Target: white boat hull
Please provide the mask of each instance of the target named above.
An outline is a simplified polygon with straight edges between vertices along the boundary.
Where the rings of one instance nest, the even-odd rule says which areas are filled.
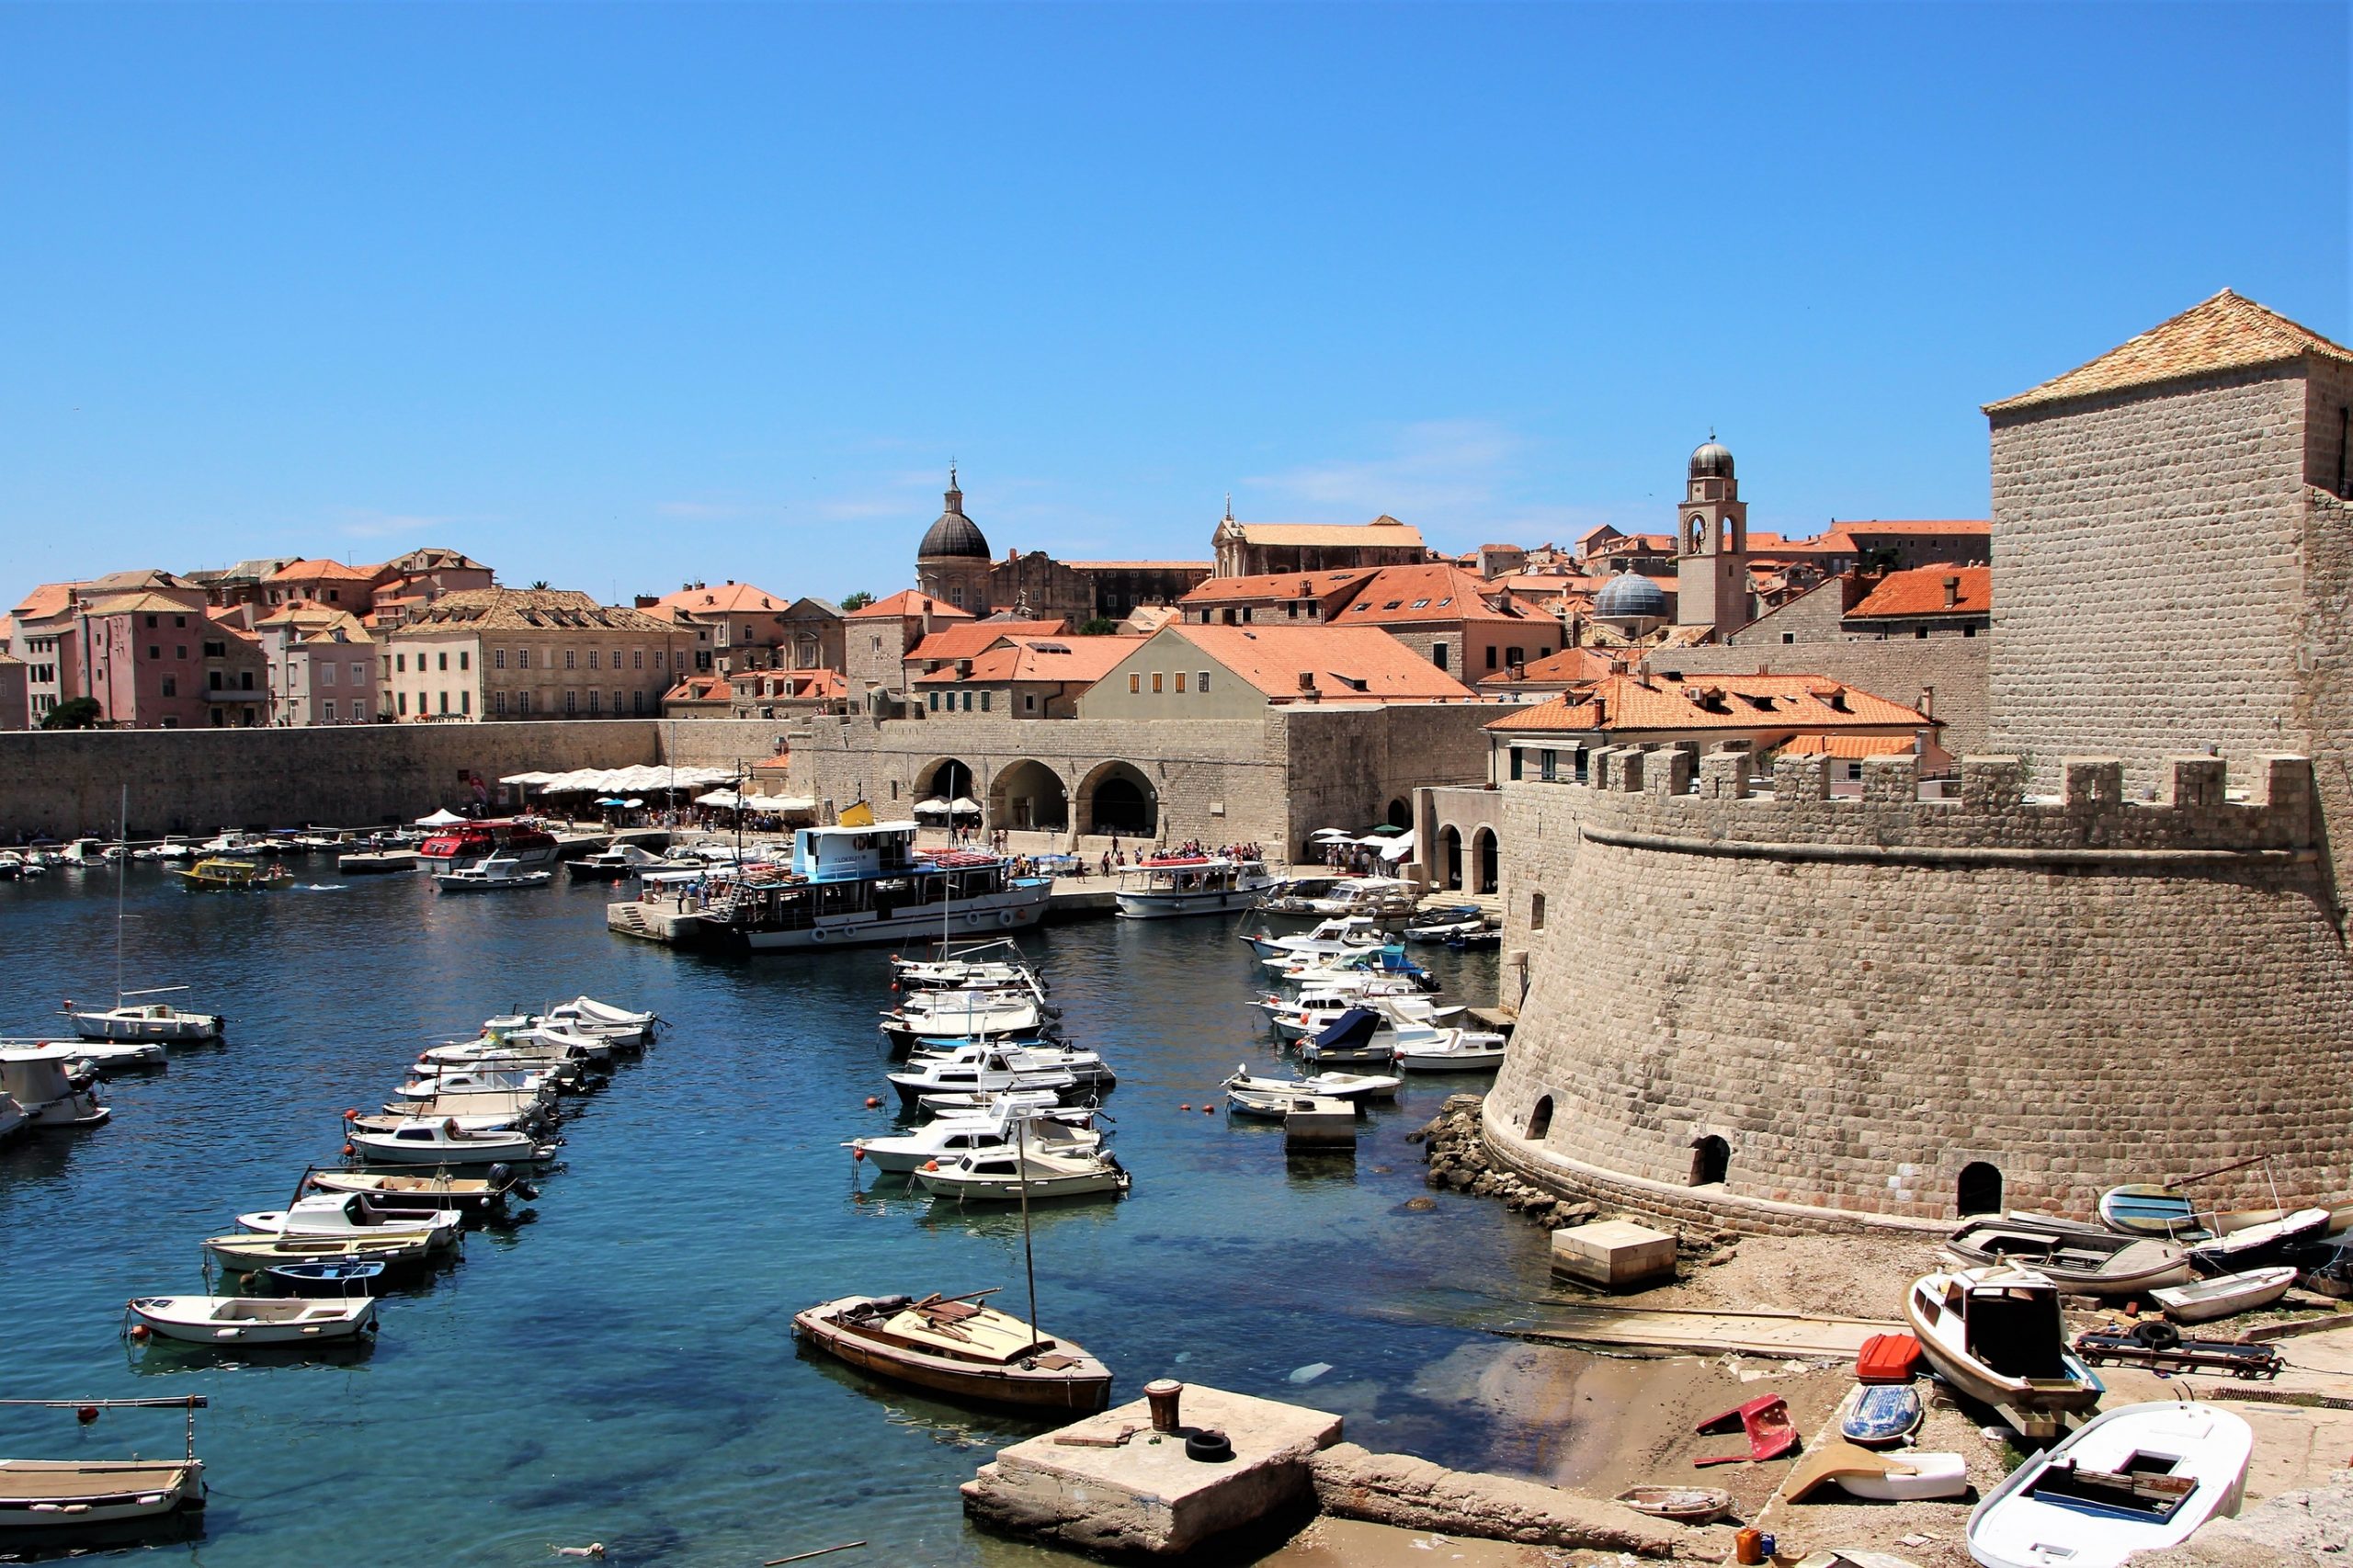
[[[122,1017],[104,1012],[75,1011],[69,1016],[75,1034],[84,1040],[126,1042],[191,1042],[221,1038],[224,1020],[216,1016],[180,1012],[165,1017]]]
[[[203,1505],[202,1463],[197,1460],[99,1463],[0,1460],[0,1470],[11,1477],[5,1499],[0,1499],[0,1532],[14,1529],[46,1531],[119,1524],[155,1518]],[[59,1477],[53,1487],[43,1487],[36,1478],[42,1471],[54,1471]],[[123,1490],[108,1490],[109,1478]]]
[[[219,1346],[309,1344],[355,1339],[377,1327],[376,1301],[369,1296],[347,1299],[215,1297],[162,1297],[133,1299],[126,1305],[129,1315],[153,1334],[183,1343]]]
[[[1124,891],[1114,893],[1119,915],[1131,919],[1153,919],[1233,913],[1250,908],[1257,889],[1233,889],[1184,892],[1132,892]]]
[[[882,917],[870,914],[844,915],[806,927],[784,930],[738,930],[713,923],[722,941],[738,943],[756,952],[798,951],[873,944],[931,941],[939,937],[944,926],[938,908],[915,908]],[[949,935],[968,937],[1035,927],[1045,915],[1050,889],[1043,883],[957,901],[945,926]]]

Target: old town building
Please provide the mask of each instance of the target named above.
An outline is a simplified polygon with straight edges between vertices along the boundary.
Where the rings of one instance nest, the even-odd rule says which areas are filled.
[[[656,716],[663,711],[663,695],[692,666],[696,635],[675,622],[627,607],[600,606],[589,594],[564,590],[490,588],[445,593],[412,620],[381,632],[379,713],[398,722],[574,719]]]

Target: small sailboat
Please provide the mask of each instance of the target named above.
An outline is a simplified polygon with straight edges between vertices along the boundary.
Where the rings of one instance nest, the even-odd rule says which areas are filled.
[[[2150,1293],[2171,1319],[2181,1324],[2208,1322],[2270,1305],[2279,1301],[2294,1284],[2299,1272],[2295,1267],[2280,1266],[2197,1280],[2184,1285],[2154,1290]]]
[[[175,986],[118,993],[117,1006],[104,1009],[80,1007],[69,997],[60,1009],[78,1037],[88,1041],[122,1042],[191,1042],[221,1039],[227,1020],[219,1015],[178,1008],[164,1003],[130,1003],[129,998],[184,991],[188,987]]]
[[[2242,1502],[2254,1437],[2245,1419],[2211,1404],[2158,1402],[2121,1406],[2094,1418],[2058,1445],[2032,1457],[1972,1510],[1966,1531],[1972,1560],[1986,1568],[2116,1568],[2129,1557],[2179,1544],[2212,1517],[2235,1516]]]
[[[186,1343],[245,1346],[349,1341],[377,1329],[376,1300],[364,1294],[343,1300],[234,1296],[174,1296],[132,1298],[126,1305],[126,1317],[154,1335]]]
[[[793,1317],[795,1336],[856,1368],[932,1392],[995,1405],[1087,1415],[1107,1407],[1112,1378],[1108,1367],[1074,1343],[1040,1334],[1019,1319],[980,1304],[973,1297],[946,1298],[935,1294],[925,1298],[847,1296],[809,1308]]]
[[[0,1540],[7,1540],[11,1530],[43,1532],[139,1524],[204,1506],[203,1466],[194,1453],[195,1411],[209,1405],[206,1395],[189,1395],[171,1399],[0,1400],[0,1405],[65,1410],[182,1409],[187,1413],[186,1451],[183,1460],[109,1461],[81,1459],[59,1460],[0,1459]]]

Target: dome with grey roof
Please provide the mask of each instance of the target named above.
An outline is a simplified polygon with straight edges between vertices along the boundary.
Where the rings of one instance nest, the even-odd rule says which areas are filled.
[[[951,484],[945,494],[945,509],[925,533],[917,551],[918,561],[952,558],[990,559],[991,551],[983,534],[962,511],[962,494],[951,471]]]
[[[1664,619],[1668,613],[1665,594],[1652,580],[1638,574],[1627,571],[1610,578],[1594,597],[1592,614],[1597,619]]]
[[[1711,437],[1693,451],[1688,461],[1688,476],[1693,479],[1711,477],[1731,479],[1734,477],[1734,460],[1728,449]]]

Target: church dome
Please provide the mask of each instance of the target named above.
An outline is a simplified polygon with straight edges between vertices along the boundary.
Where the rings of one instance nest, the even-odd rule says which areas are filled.
[[[1692,452],[1688,464],[1688,476],[1693,479],[1711,477],[1729,479],[1734,478],[1734,463],[1733,456],[1727,449],[1716,441],[1712,437]]]
[[[917,560],[951,558],[991,559],[991,551],[983,533],[962,510],[962,494],[951,472],[951,484],[945,494],[945,510],[928,528],[918,548]]]
[[[1661,589],[1648,578],[1631,571],[1611,577],[1594,597],[1592,614],[1597,619],[1664,619],[1667,613],[1666,598]]]

